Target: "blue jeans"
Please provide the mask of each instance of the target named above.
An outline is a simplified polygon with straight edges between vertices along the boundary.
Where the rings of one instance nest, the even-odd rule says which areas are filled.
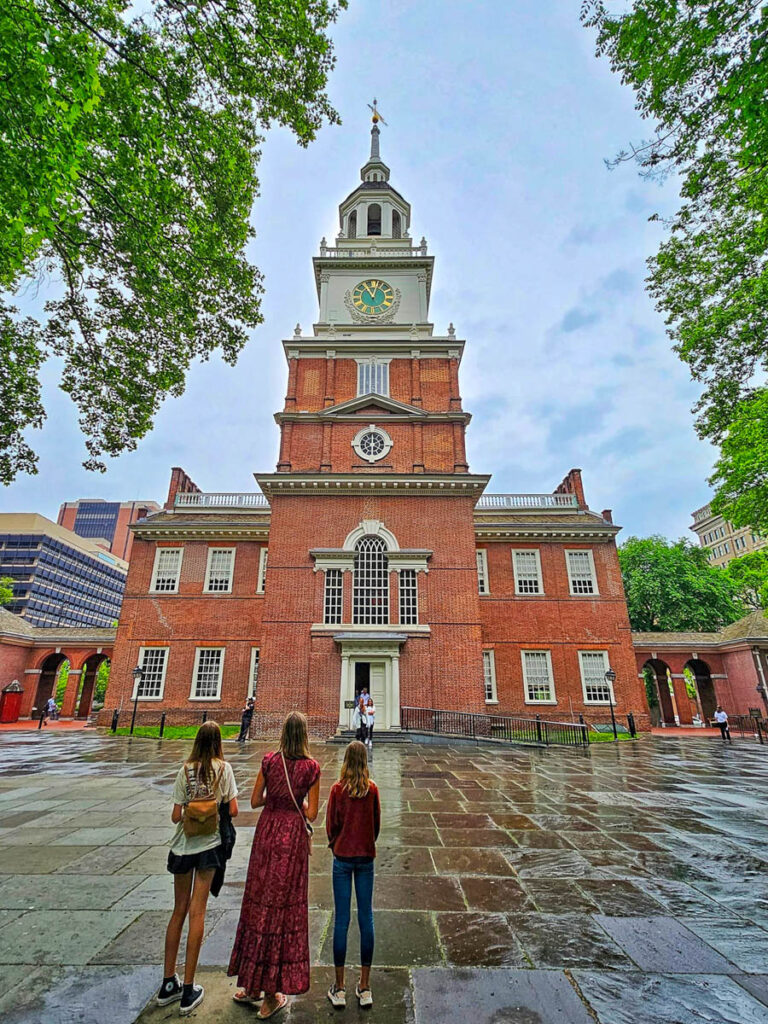
[[[374,948],[374,927],[372,901],[374,878],[374,862],[360,863],[344,861],[334,857],[332,878],[335,909],[333,940],[334,965],[339,968],[345,965],[348,929],[350,921],[350,912],[352,881],[354,877],[361,950],[361,966],[371,966]]]

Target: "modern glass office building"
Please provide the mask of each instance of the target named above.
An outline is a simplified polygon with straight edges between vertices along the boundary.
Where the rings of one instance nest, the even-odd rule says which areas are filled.
[[[39,515],[33,514],[0,514],[0,577],[10,577],[13,581],[13,600],[6,608],[36,626],[112,626],[119,616],[127,572],[127,563],[87,539],[83,538]]]

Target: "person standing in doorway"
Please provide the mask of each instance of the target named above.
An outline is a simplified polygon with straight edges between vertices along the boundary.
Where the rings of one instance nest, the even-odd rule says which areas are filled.
[[[237,742],[243,742],[248,738],[254,711],[255,702],[253,697],[248,697],[242,710],[241,717],[241,725],[240,732],[237,738]]]
[[[333,873],[334,915],[333,948],[335,979],[326,996],[335,1008],[346,1007],[345,967],[352,887],[354,881],[360,936],[361,960],[360,978],[355,994],[361,1008],[369,1008],[374,1004],[370,986],[370,973],[374,949],[374,923],[372,907],[374,876],[375,843],[380,829],[381,810],[379,794],[375,783],[370,779],[366,747],[362,742],[354,741],[347,746],[339,781],[331,788],[326,817],[326,830],[333,857]]]
[[[239,989],[233,995],[234,1002],[261,1006],[256,1019],[269,1019],[286,1006],[289,994],[300,994],[308,991],[310,983],[308,916],[308,861],[311,850],[308,822],[314,821],[318,814],[320,766],[309,754],[307,721],[304,715],[294,711],[284,721],[278,750],[264,757],[251,797],[253,809],[264,807],[255,832],[237,931],[227,974],[238,976]]]
[[[365,743],[367,738],[367,709],[361,693],[353,714],[352,724],[355,729],[355,737],[357,741]]]
[[[368,691],[367,687],[363,687],[360,694],[360,698],[362,699],[364,704],[367,706],[372,702],[372,698]]]
[[[714,717],[720,729],[723,742],[727,741],[732,744],[728,721],[728,716],[720,704],[716,709]]]
[[[372,701],[367,706],[366,710],[367,724],[367,737],[366,742],[369,749],[372,749],[372,739],[375,721],[375,706]]]

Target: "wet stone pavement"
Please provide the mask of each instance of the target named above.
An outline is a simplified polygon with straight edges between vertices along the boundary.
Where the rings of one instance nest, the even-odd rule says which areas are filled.
[[[373,750],[373,773],[382,793],[383,821],[376,867],[374,1008],[334,1011],[324,996],[330,982],[332,905],[329,852],[318,842],[311,861],[310,910],[313,986],[281,1016],[292,1024],[340,1020],[425,1024],[453,1019],[480,1024],[701,1024],[768,1024],[768,821],[765,814],[768,765],[764,748],[702,740],[645,739],[635,744],[599,745],[588,752],[404,745]],[[73,735],[5,734],[0,740],[0,1015],[5,1024],[156,1023],[178,1018],[178,1005],[163,1009],[147,1005],[160,979],[164,931],[173,891],[165,866],[172,778],[189,745],[178,741],[128,740],[87,731]],[[246,808],[237,821],[238,841],[222,895],[210,901],[199,979],[206,986],[206,1000],[190,1019],[228,1024],[255,1019],[255,1011],[231,1003],[235,983],[225,975],[257,814]],[[245,805],[266,745],[226,743]],[[342,748],[318,745],[323,803],[341,762]],[[359,954],[353,915],[350,961]]]

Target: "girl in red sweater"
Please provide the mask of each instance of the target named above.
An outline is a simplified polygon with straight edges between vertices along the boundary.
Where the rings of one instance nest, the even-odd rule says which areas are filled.
[[[374,874],[375,842],[380,830],[380,802],[378,790],[369,775],[367,751],[363,742],[353,741],[347,747],[339,781],[331,788],[326,817],[326,829],[330,847],[333,852],[333,888],[335,908],[333,942],[335,982],[328,991],[328,998],[334,1007],[346,1007],[344,982],[347,936],[350,919],[351,888],[354,879],[361,944],[361,973],[355,994],[361,1007],[370,1007],[374,1003],[370,987],[370,972],[374,947],[374,927],[372,905]]]

